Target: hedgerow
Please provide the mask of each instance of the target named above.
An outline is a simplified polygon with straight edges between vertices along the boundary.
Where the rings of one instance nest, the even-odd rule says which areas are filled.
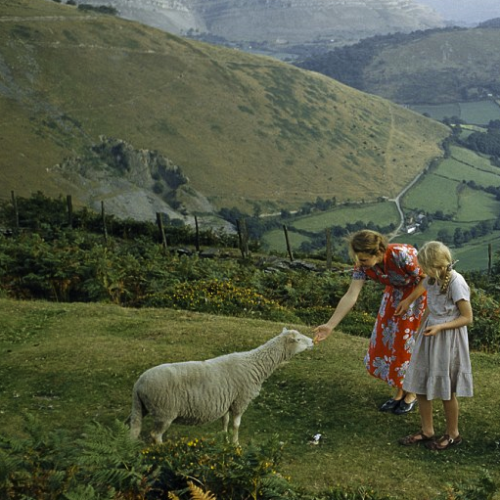
[[[337,262],[334,268],[328,270],[321,261],[311,268],[296,268],[272,262],[263,255],[242,257],[228,251],[231,238],[209,232],[200,240],[224,249],[226,257],[203,258],[201,253],[191,249],[196,238],[188,228],[169,228],[177,244],[166,249],[149,223],[127,222],[110,219],[110,227],[115,227],[114,236],[101,234],[98,229],[97,217],[84,210],[74,215],[77,227],[70,227],[61,212],[64,206],[63,200],[46,200],[41,193],[24,202],[24,217],[33,217],[36,229],[0,234],[0,295],[20,299],[39,299],[63,302],[108,302],[127,307],[165,307],[232,316],[255,318],[314,326],[325,322],[349,286],[350,274],[347,264]],[[497,352],[500,348],[500,295],[497,283],[500,272],[500,265],[496,264],[490,277],[472,273],[466,277],[471,286],[474,323],[470,328],[471,348]],[[379,285],[367,283],[354,309],[342,322],[341,329],[345,332],[366,337],[370,335],[380,301],[381,289]],[[0,221],[12,223],[12,210],[9,204],[0,205]]]

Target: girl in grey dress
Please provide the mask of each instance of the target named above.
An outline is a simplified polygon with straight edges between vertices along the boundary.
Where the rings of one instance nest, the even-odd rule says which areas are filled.
[[[418,261],[426,277],[412,294],[401,302],[396,313],[403,314],[418,294],[427,291],[427,311],[416,339],[410,363],[403,384],[403,390],[417,393],[422,428],[419,432],[406,436],[399,440],[400,444],[408,446],[423,442],[427,448],[440,451],[445,450],[462,442],[458,427],[459,406],[456,396],[469,397],[473,396],[473,384],[468,342],[467,326],[472,322],[473,315],[470,303],[470,289],[462,275],[453,270],[453,264],[450,250],[442,242],[433,241],[425,244],[418,253]],[[446,432],[438,439],[434,433],[432,399],[442,399],[446,422]]]

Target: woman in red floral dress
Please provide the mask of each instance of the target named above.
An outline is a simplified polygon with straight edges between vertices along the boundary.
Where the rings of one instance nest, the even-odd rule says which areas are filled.
[[[350,238],[349,245],[350,252],[355,261],[355,265],[349,289],[340,300],[333,314],[327,323],[314,329],[316,342],[326,339],[356,303],[362,288],[367,279],[383,284],[385,288],[370,342],[369,348],[364,360],[366,368],[371,375],[384,381],[396,391],[393,397],[380,406],[380,411],[390,411],[399,415],[407,413],[412,410],[416,403],[416,396],[412,393],[405,393],[401,387],[411,356],[411,352],[414,341],[414,335],[417,331],[426,306],[425,296],[418,297],[403,315],[395,315],[399,302],[411,294],[423,277],[422,272],[417,263],[417,251],[413,246],[406,244],[390,244],[382,234],[369,230],[364,230],[356,233]]]

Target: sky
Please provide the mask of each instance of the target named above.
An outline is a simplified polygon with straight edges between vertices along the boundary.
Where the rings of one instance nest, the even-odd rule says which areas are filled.
[[[444,20],[451,20],[466,24],[475,24],[490,19],[500,17],[500,0],[414,0],[418,3],[430,6],[440,13]]]

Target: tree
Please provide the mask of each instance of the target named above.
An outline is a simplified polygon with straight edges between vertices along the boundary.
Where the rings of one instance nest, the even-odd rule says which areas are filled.
[[[437,240],[440,241],[446,245],[448,245],[452,243],[452,238],[448,229],[443,228],[439,230],[437,236]]]

